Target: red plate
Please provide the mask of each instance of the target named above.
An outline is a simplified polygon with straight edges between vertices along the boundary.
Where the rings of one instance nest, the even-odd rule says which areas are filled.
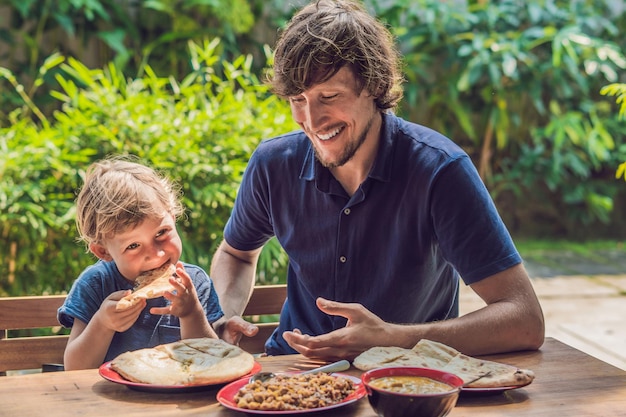
[[[99,367],[99,373],[103,378],[115,383],[126,385],[128,388],[140,391],[170,393],[182,393],[208,390],[223,386],[230,381],[218,384],[197,384],[175,385],[158,385],[134,382],[127,380],[110,367],[111,362],[109,361]],[[249,378],[251,375],[260,371],[262,367],[259,363],[255,361],[252,370],[241,378]]]
[[[353,381],[355,390],[341,402],[323,407],[309,409],[278,411],[272,411],[252,410],[238,407],[234,401],[234,397],[241,388],[249,382],[249,378],[245,377],[231,383],[222,388],[217,394],[217,399],[220,404],[229,409],[249,414],[274,415],[280,415],[299,414],[323,411],[340,407],[353,403],[366,395],[366,390],[360,379],[349,375],[338,373],[332,373],[331,376],[341,376],[349,379]]]

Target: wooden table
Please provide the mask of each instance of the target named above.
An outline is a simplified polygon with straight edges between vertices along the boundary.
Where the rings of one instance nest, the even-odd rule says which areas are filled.
[[[536,375],[535,381],[527,387],[492,395],[462,394],[455,409],[448,416],[616,416],[626,416],[626,372],[603,362],[554,339],[548,338],[540,351],[522,352],[489,356],[487,358],[534,370]],[[0,377],[0,416],[121,416],[188,416],[195,415],[211,417],[221,416],[240,417],[245,414],[227,409],[215,401],[217,389],[191,393],[151,393],[135,391],[122,385],[105,380],[99,375],[97,370],[85,370]],[[290,369],[304,369],[320,365],[299,355],[258,358],[264,370],[279,371]],[[320,416],[376,417],[367,400],[363,398],[355,403],[332,410],[314,414]],[[361,373],[352,367],[347,373],[357,376]]]

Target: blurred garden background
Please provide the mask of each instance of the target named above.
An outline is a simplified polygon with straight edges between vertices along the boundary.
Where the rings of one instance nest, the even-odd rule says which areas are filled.
[[[271,95],[263,84],[277,32],[304,0],[0,0],[0,296],[66,293],[81,270],[95,260],[76,239],[73,204],[86,167],[95,160],[114,154],[132,154],[171,177],[182,186],[187,213],[178,226],[184,242],[183,260],[208,267],[233,204],[242,172],[252,151],[261,140],[295,129],[287,104]],[[469,152],[523,254],[540,246],[539,241],[582,248],[605,245],[624,252],[626,199],[626,2],[622,0],[377,0],[364,0],[366,7],[389,25],[405,58],[405,98],[398,112],[401,116],[441,131]],[[283,283],[286,258],[275,241],[262,252],[258,283]]]

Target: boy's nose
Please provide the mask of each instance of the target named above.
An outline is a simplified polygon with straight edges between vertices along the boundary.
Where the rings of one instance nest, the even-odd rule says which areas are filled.
[[[150,258],[160,258],[165,256],[166,254],[165,250],[163,250],[160,246],[156,245],[154,245],[151,249],[151,250],[147,252],[150,255],[146,255]]]

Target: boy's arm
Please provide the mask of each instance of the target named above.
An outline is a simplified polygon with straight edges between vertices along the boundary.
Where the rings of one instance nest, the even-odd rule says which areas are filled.
[[[179,278],[171,277],[170,282],[175,289],[175,293],[167,292],[163,296],[172,302],[168,307],[152,308],[150,312],[153,314],[171,314],[179,317],[182,339],[196,338],[205,337],[218,338],[216,333],[208,321],[200,301],[195,287],[188,273],[186,272],[182,263],[178,262],[176,266],[176,274]]]
[[[102,303],[100,308],[88,323],[75,318],[64,354],[64,366],[65,370],[87,369],[99,367],[103,362],[113,337],[116,331],[125,331],[134,324],[141,311],[145,306],[145,299],[124,311],[116,311],[117,301],[129,292],[127,291],[117,291],[108,296]]]
[[[217,334],[213,328],[209,323],[200,305],[198,304],[200,308],[192,313],[184,317],[180,317],[181,335],[181,339],[186,339],[203,337],[218,338]]]

